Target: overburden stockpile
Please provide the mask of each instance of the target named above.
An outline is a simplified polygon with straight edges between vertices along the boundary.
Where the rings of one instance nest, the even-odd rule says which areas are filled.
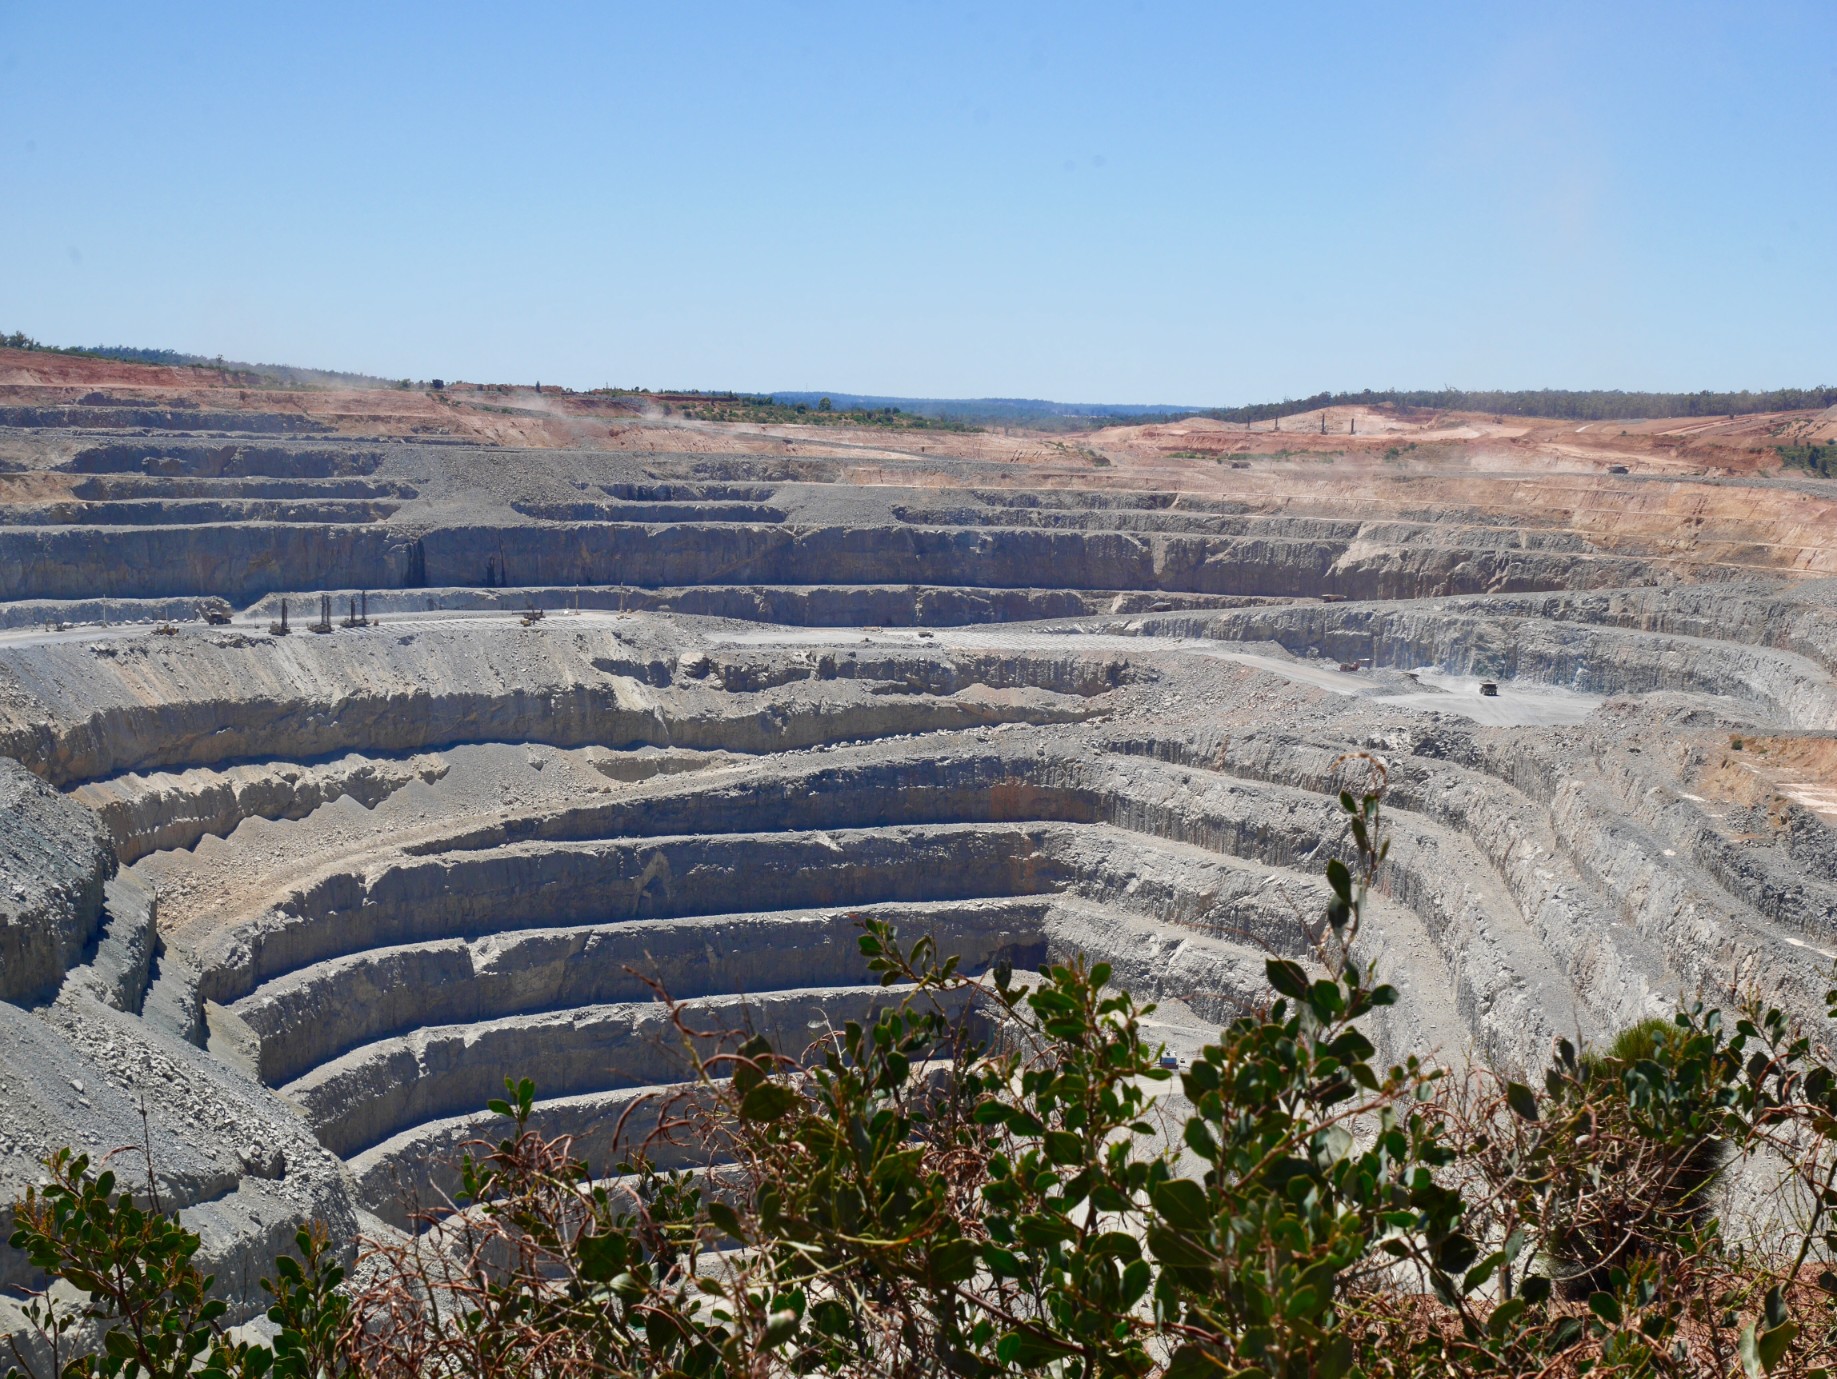
[[[1275,1373],[1565,1366],[1815,1368],[1823,1355],[1824,1027],[1837,907],[1837,595],[1828,482],[1779,451],[1829,443],[1823,413],[1615,431],[1327,408],[1315,417],[1024,433],[705,421],[658,401],[501,389],[270,391],[195,370],[30,354],[4,388],[0,450],[0,1188],[0,1330],[49,1362],[28,1306],[72,1308],[91,1281],[117,1312],[72,1322],[65,1359],[144,1305],[182,1363],[506,1373],[544,1337],[538,1372],[854,1372]],[[1340,794],[1381,796],[1389,856],[1368,876]],[[72,1250],[139,1251],[138,1294]]]

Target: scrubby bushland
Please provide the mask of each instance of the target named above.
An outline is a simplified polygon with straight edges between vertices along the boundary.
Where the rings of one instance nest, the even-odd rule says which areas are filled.
[[[1205,411],[1203,415],[1233,422],[1258,422],[1332,406],[1388,404],[1411,409],[1452,410],[1583,421],[1702,417],[1790,410],[1819,410],[1837,403],[1837,386],[1749,391],[1677,393],[1545,389],[1529,390],[1364,390],[1360,392],[1320,393],[1307,398]]]
[[[894,407],[836,407],[829,397],[822,397],[813,405],[802,402],[781,402],[774,397],[726,394],[669,394],[665,406],[680,406],[682,416],[690,419],[729,423],[864,426],[903,430],[930,430],[965,433],[981,429],[962,421],[931,416]]]
[[[532,1127],[534,1088],[525,1080],[494,1106],[507,1131],[464,1163],[458,1203],[422,1216],[420,1234],[369,1244],[350,1283],[311,1230],[275,1269],[272,1344],[233,1339],[194,1259],[197,1237],[82,1158],[55,1157],[48,1184],[18,1204],[14,1244],[66,1287],[31,1303],[44,1336],[66,1349],[83,1327],[108,1331],[100,1353],[58,1360],[65,1375],[673,1376],[870,1375],[1244,1376],[1821,1373],[1837,1351],[1830,1209],[1837,1204],[1837,1074],[1780,1013],[1751,1006],[1736,1020],[1693,1006],[1592,1052],[1561,1045],[1540,1090],[1481,1071],[1459,1078],[1414,1061],[1381,1069],[1360,1022],[1397,998],[1359,949],[1359,917],[1383,861],[1381,775],[1344,795],[1352,864],[1331,862],[1318,973],[1272,959],[1269,1004],[1234,1021],[1178,1075],[1185,1102],[1177,1119],[1163,1095],[1174,1076],[1142,1033],[1145,1014],[1100,964],[1054,964],[1025,984],[1004,968],[973,981],[925,940],[905,948],[886,927],[867,925],[860,946],[891,1004],[873,1025],[826,1030],[798,1057],[676,1017],[693,1074],[656,1131],[705,1149],[706,1172],[660,1172],[639,1150],[608,1179]],[[1758,1246],[1724,1237],[1715,1189],[1735,1164],[1777,1163],[1798,1226]]]
[[[1777,446],[1776,451],[1785,467],[1803,469],[1826,479],[1837,475],[1837,444],[1828,443],[1806,443]]]

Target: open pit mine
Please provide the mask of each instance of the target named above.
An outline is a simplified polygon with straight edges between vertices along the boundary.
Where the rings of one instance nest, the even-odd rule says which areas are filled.
[[[1821,1020],[1837,913],[1837,488],[1781,469],[1775,447],[1837,435],[1832,414],[1595,426],[1340,409],[1253,428],[1201,421],[1067,434],[702,422],[663,401],[514,390],[266,391],[232,375],[0,352],[0,1201],[12,1201],[56,1148],[143,1151],[234,1297],[257,1304],[253,1282],[309,1216],[343,1239],[404,1224],[404,1201],[441,1192],[507,1074],[536,1081],[541,1125],[606,1163],[623,1113],[684,1073],[649,976],[708,1016],[794,1045],[884,999],[856,950],[858,916],[881,915],[980,968],[1082,953],[1114,963],[1118,982],[1160,1003],[1153,1032],[1182,1057],[1262,992],[1268,954],[1312,961],[1327,859],[1345,846],[1335,792],[1382,759],[1392,851],[1362,946],[1405,994],[1381,1031],[1389,1049],[1535,1069],[1558,1036],[1591,1041],[1684,999],[1754,992]],[[32,1282],[25,1259],[0,1247],[0,1289]]]

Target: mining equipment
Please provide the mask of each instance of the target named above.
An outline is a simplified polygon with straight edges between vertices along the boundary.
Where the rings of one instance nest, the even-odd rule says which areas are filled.
[[[1492,681],[1482,681],[1479,686],[1479,691],[1482,696],[1487,697],[1497,697],[1499,692],[1497,683]]]

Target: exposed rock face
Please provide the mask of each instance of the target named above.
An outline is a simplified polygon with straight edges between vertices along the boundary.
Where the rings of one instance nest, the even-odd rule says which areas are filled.
[[[542,1122],[603,1163],[685,1067],[644,977],[656,978],[709,1022],[762,1029],[789,1047],[882,1001],[854,945],[863,915],[934,936],[972,970],[1088,952],[1161,1007],[1156,1034],[1182,1053],[1262,995],[1268,953],[1313,961],[1325,859],[1345,846],[1335,795],[1382,759],[1393,850],[1363,944],[1406,995],[1378,1030],[1387,1046],[1534,1069],[1558,1034],[1598,1039],[1687,995],[1720,999],[1754,981],[1796,1014],[1817,1018],[1837,938],[1837,585],[1759,579],[1761,535],[1741,525],[1686,541],[1644,480],[1617,526],[1601,479],[1575,480],[1568,519],[1516,516],[1524,476],[1437,510],[1411,484],[1349,516],[1339,499],[1024,484],[995,464],[555,454],[285,437],[8,433],[20,498],[0,532],[0,859],[0,1196],[16,1192],[51,1148],[148,1146],[162,1195],[202,1230],[218,1273],[254,1279],[298,1217],[407,1219],[401,1189],[437,1193],[506,1074],[537,1081]],[[232,621],[153,628],[207,600]],[[0,1252],[0,1284],[24,1280],[23,1261]]]
[[[105,883],[114,872],[116,863],[95,818],[19,767],[15,760],[0,761],[0,1001],[22,1002],[53,995],[69,967],[77,961],[101,925]]]
[[[253,1282],[303,1216],[317,1216],[348,1230],[355,1225],[353,1203],[339,1165],[275,1095],[141,1016],[155,961],[155,902],[151,892],[130,878],[114,878],[116,859],[95,816],[9,761],[0,766],[0,935],[0,1189],[0,1236],[10,1233],[13,1200],[43,1175],[42,1160],[58,1148],[71,1147],[94,1158],[127,1154],[115,1164],[126,1181],[144,1180],[150,1165],[164,1202],[183,1208],[244,1309],[261,1304]],[[33,1275],[21,1255],[0,1250],[0,1288],[29,1283]],[[11,1302],[0,1304],[0,1329],[11,1329]]]
[[[1355,528],[1321,537],[1144,534],[1113,532],[735,524],[531,523],[527,525],[442,527],[418,537],[395,526],[361,525],[382,510],[339,511],[337,523],[307,512],[284,524],[249,518],[215,525],[0,526],[0,581],[22,598],[221,596],[239,602],[289,588],[400,588],[423,584],[502,584],[555,585],[807,584],[824,580],[866,584],[945,582],[985,588],[1028,588],[1042,569],[1055,570],[1064,589],[1127,589],[1242,596],[1400,598],[1480,592],[1611,586],[1653,577],[1654,565],[1615,556],[1432,546],[1409,542],[1406,530]]]

